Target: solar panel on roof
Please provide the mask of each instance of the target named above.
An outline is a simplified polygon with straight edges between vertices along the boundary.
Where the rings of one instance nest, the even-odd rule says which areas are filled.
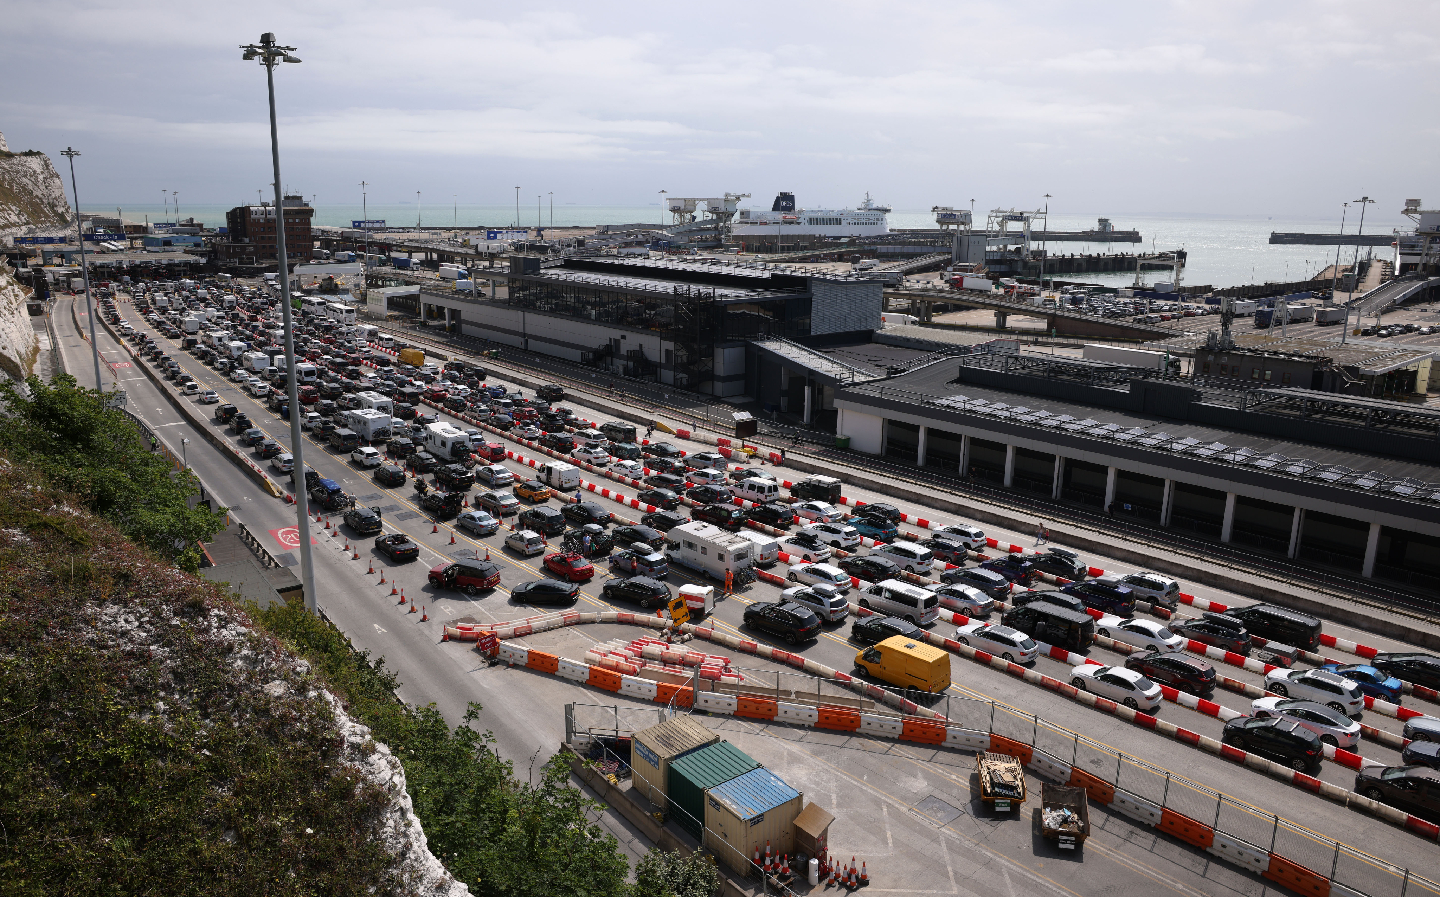
[[[1280,465],[1276,468],[1279,472],[1294,476],[1303,476],[1318,466],[1318,463],[1309,459],[1297,458]]]
[[[1385,475],[1374,471],[1353,474],[1341,480],[1341,484],[1361,489],[1372,489],[1386,482],[1389,478]]]
[[[1172,451],[1182,452],[1196,446],[1200,445],[1200,441],[1192,437],[1186,437],[1167,444],[1166,448]]]
[[[1216,459],[1230,463],[1245,463],[1250,458],[1256,455],[1256,451],[1247,447],[1240,447],[1220,454]]]
[[[1172,441],[1174,437],[1163,431],[1148,433],[1134,440],[1139,444],[1151,447]]]
[[[1286,456],[1271,453],[1267,455],[1251,458],[1246,462],[1248,465],[1263,469],[1271,469],[1285,463],[1289,460]]]
[[[1417,495],[1432,487],[1422,481],[1412,478],[1404,478],[1388,482],[1381,487],[1381,491],[1408,496]]]
[[[1340,465],[1329,465],[1314,468],[1306,473],[1306,476],[1326,482],[1337,482],[1354,473],[1353,469]]]
[[[1149,432],[1145,428],[1137,427],[1133,427],[1122,431],[1115,434],[1113,438],[1122,442],[1128,442],[1137,440]]]
[[[1191,448],[1187,449],[1188,453],[1200,457],[1209,458],[1226,451],[1229,446],[1216,442],[1198,445]]]
[[[1066,415],[1055,415],[1047,418],[1041,421],[1042,425],[1048,427],[1061,427],[1075,420],[1074,416]]]

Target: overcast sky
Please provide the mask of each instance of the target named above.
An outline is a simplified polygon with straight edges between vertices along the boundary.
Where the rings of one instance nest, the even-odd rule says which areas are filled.
[[[766,208],[776,190],[793,190],[803,206],[854,205],[868,192],[902,210],[954,205],[1037,207],[1050,192],[1052,209],[1101,214],[1235,214],[1326,217],[1362,192],[1380,200],[1374,211],[1392,219],[1406,196],[1440,200],[1436,185],[1440,4],[1429,2],[1005,2],[444,4],[410,3],[68,3],[7,3],[0,122],[12,149],[81,149],[86,204],[152,202],[162,188],[181,191],[182,202],[239,204],[271,182],[263,70],[236,49],[271,29],[305,61],[276,71],[284,181],[322,204],[358,201],[360,180],[370,181],[372,202],[413,202],[417,190],[439,202],[502,204],[554,190],[557,203],[640,206],[670,194],[751,193]]]

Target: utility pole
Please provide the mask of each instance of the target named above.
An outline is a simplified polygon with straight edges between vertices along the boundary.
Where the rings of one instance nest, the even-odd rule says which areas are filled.
[[[1048,199],[1053,197],[1049,194],[1045,194],[1044,225],[1042,232],[1042,254],[1041,265],[1040,288],[1041,296],[1043,301],[1045,267],[1046,257],[1048,253]]]
[[[1342,221],[1340,231],[1340,237],[1337,241],[1336,257],[1332,273],[1332,288],[1328,305],[1333,304],[1338,283],[1340,255],[1343,243],[1343,235],[1346,218],[1348,214],[1348,202],[1342,205]],[[1347,304],[1345,319],[1342,332],[1342,345],[1346,344],[1349,327],[1349,309]]]
[[[296,367],[294,314],[292,307],[284,222],[273,72],[276,64],[302,62],[291,53],[297,48],[277,45],[273,32],[262,34],[259,44],[242,45],[243,59],[247,61],[257,59],[266,70],[267,76],[275,199],[275,213],[278,263],[282,295],[282,310],[292,451],[297,487],[295,498],[302,584],[307,609],[314,613],[318,610],[308,508],[308,495],[304,487],[306,469],[303,458],[303,439]]]
[[[174,223],[178,225],[179,221],[178,191],[171,191],[174,199],[174,210],[175,214]]]
[[[520,215],[519,206],[520,186],[515,186],[516,194],[516,203],[515,228],[520,228]]]
[[[76,223],[81,259],[82,274],[90,333],[90,341],[95,370],[96,392],[104,392],[101,372],[100,361],[96,339],[95,317],[88,273],[88,262],[81,220],[77,186],[73,159],[81,154],[68,146],[61,154],[68,157],[72,179],[72,192],[75,198]]]
[[[550,198],[550,225],[553,229],[554,225],[553,193],[553,192],[552,190],[548,194]]]
[[[368,268],[370,227],[368,217],[368,196],[366,190],[368,183],[362,180],[359,184],[362,188],[362,226],[364,233],[364,246],[362,262],[362,280],[364,288],[368,291]]]
[[[421,228],[421,207],[420,203],[421,193],[420,191],[416,191],[417,195],[417,233]]]

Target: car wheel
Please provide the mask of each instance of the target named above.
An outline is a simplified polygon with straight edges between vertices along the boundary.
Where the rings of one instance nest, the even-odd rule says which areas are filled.
[[[1106,629],[1098,629],[1097,634],[1101,636],[1106,638],[1110,638],[1110,632]]]
[[[1369,787],[1362,792],[1363,796],[1373,801],[1382,802],[1383,796],[1381,791],[1375,787]]]
[[[1002,654],[1002,657],[1006,662],[1013,663],[1014,661],[1013,655],[1007,652],[1007,653]]]
[[[1297,757],[1293,759],[1290,764],[1293,769],[1302,772],[1306,772],[1310,766],[1310,762],[1306,759]]]
[[[1339,713],[1348,717],[1348,712],[1345,707],[1338,702],[1329,702],[1327,706]]]
[[[871,606],[867,599],[862,598],[859,602],[860,607],[866,610],[870,610]]]
[[[1072,685],[1080,691],[1086,691],[1087,689],[1085,681],[1079,677],[1072,678]]]
[[[793,646],[797,643],[798,639],[795,633],[791,632],[787,632],[784,636],[786,643]]]
[[[1269,717],[1269,713],[1265,711],[1261,710],[1257,710],[1254,714],[1255,718],[1260,719],[1265,719]]]
[[[1269,690],[1273,691],[1274,693],[1283,697],[1288,697],[1288,690],[1285,685],[1275,684]]]
[[[648,596],[639,600],[639,605],[641,609],[648,610],[652,608],[654,602]]]
[[[466,595],[472,597],[477,594],[478,591],[475,586],[471,585],[466,585],[462,590]]]
[[[968,647],[970,644],[967,638],[958,638],[957,640],[959,643]]]
[[[1138,710],[1138,702],[1133,698],[1125,698],[1122,703],[1127,707],[1133,710]]]
[[[1338,741],[1333,735],[1325,735],[1321,737],[1322,743],[1338,749]]]
[[[794,582],[798,582],[798,579],[795,573],[792,572],[787,575],[787,580]]]

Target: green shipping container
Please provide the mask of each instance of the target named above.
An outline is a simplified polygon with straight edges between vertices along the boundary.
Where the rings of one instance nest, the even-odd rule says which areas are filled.
[[[669,763],[667,789],[671,807],[671,816],[696,838],[701,837],[705,812],[705,794],[709,790],[761,766],[756,761],[725,740]]]

